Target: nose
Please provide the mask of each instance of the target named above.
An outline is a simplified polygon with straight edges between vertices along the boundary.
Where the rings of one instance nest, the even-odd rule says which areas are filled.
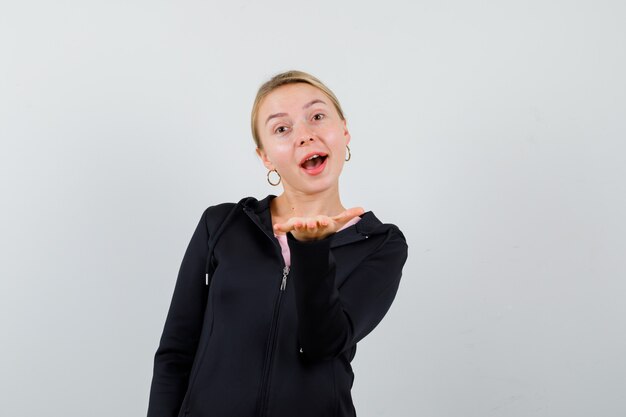
[[[300,125],[294,127],[295,131],[296,138],[298,138],[298,142],[300,146],[304,145],[306,143],[314,141],[314,135],[312,131],[309,126],[305,123],[297,123]]]

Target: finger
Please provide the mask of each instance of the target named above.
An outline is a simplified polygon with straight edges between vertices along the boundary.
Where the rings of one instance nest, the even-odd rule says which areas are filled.
[[[277,232],[281,232],[285,233],[291,230],[291,228],[288,224],[284,223],[276,223],[273,227],[274,231]]]
[[[302,228],[302,223],[301,218],[295,217],[294,218],[290,218],[287,222],[283,223],[278,223],[274,226],[275,230],[277,230],[286,233],[293,230],[301,230]]]
[[[306,223],[303,221],[299,219],[295,219],[297,220],[294,220],[294,226],[296,230],[301,232],[306,230]]]
[[[348,212],[348,210],[346,210],[333,217],[332,216],[333,220],[339,221],[343,221],[347,218]]]
[[[364,209],[361,207],[352,207],[354,208],[350,208],[344,211],[344,214],[347,216],[353,217],[364,213]]]
[[[323,228],[327,227],[329,224],[330,223],[329,220],[328,216],[322,215],[317,215],[316,218],[317,224],[318,222],[318,227]]]
[[[336,221],[340,221],[344,219],[345,215],[346,211],[342,212],[337,215],[331,217],[331,219]]]
[[[349,217],[352,218],[359,216],[360,216],[365,213],[365,212],[364,208],[360,207],[355,207],[347,210],[348,214]]]
[[[355,207],[346,210],[338,215],[333,217],[333,219],[339,222],[345,223],[346,222],[357,216],[363,215],[364,211],[365,210],[361,207]]]

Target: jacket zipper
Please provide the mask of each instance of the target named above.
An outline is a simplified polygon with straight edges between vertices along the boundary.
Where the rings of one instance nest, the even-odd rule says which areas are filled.
[[[267,354],[266,354],[264,371],[261,382],[261,394],[259,406],[259,417],[265,416],[268,402],[269,400],[269,390],[271,379],[271,374],[276,342],[278,331],[278,322],[280,311],[282,296],[286,287],[286,282],[290,267],[283,264],[282,280],[277,299],[275,303],[273,315],[270,330],[270,337]]]
[[[244,208],[244,210],[253,221],[264,233],[270,240],[276,249],[282,268],[282,278],[277,298],[274,305],[272,320],[270,326],[270,333],[267,351],[266,353],[261,384],[258,412],[258,417],[264,417],[267,412],[267,407],[269,400],[269,390],[271,379],[271,373],[275,348],[276,340],[278,332],[278,325],[281,303],[282,305],[282,297],[286,287],[286,283],[290,268],[285,264],[280,246],[277,242],[276,238],[269,234],[249,210]]]

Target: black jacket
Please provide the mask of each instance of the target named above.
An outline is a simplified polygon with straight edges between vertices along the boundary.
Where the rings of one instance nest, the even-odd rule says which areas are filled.
[[[354,377],[350,363],[354,357],[357,343],[375,328],[389,309],[395,297],[408,251],[404,236],[396,225],[381,223],[371,211],[365,212],[359,222],[322,240],[302,242],[287,234],[291,257],[291,269],[285,266],[279,243],[273,234],[269,204],[274,195],[269,195],[261,201],[249,196],[238,203],[225,203],[209,207],[203,213],[184,255],[160,343],[154,358],[154,368],[147,417],[308,417],[340,417],[356,415],[350,392]]]

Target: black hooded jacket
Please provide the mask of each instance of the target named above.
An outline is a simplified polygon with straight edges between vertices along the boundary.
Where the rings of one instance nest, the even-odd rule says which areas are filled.
[[[350,392],[354,378],[350,363],[354,357],[357,343],[374,329],[388,311],[397,292],[408,249],[403,233],[394,224],[384,224],[370,211],[363,213],[360,221],[324,239],[302,242],[287,234],[291,257],[291,268],[285,266],[280,246],[273,233],[269,203],[275,196],[269,195],[261,201],[249,196],[236,203],[225,203],[209,207],[203,213],[184,255],[160,343],[154,358],[154,368],[147,417],[339,417],[356,416]]]

